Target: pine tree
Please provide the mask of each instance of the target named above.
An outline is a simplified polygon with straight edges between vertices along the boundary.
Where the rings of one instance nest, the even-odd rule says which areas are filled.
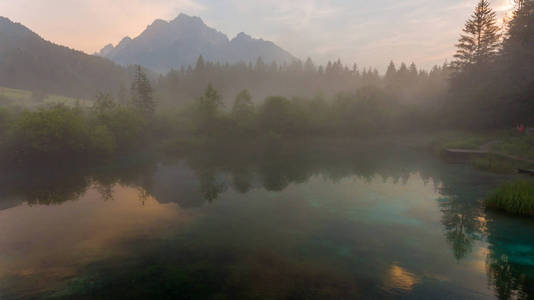
[[[153,91],[150,83],[147,77],[139,65],[136,68],[135,78],[131,88],[132,103],[134,108],[146,116],[152,116],[155,111],[155,103],[153,97]]]
[[[210,83],[203,94],[198,100],[194,115],[194,121],[197,127],[197,131],[202,134],[211,134],[216,130],[215,125],[220,109],[223,105],[220,94],[216,91]]]
[[[250,125],[250,124],[254,117],[254,105],[252,101],[252,98],[248,90],[242,90],[236,97],[233,105],[232,112],[232,117],[239,125],[244,126]]]
[[[385,74],[384,80],[387,87],[391,88],[395,86],[396,86],[397,80],[397,70],[395,65],[393,61],[391,61],[389,65]]]
[[[304,71],[308,73],[312,73],[316,71],[316,68],[313,62],[310,57],[308,57],[304,64]]]
[[[503,54],[511,59],[513,58],[530,59],[534,57],[534,0],[521,0],[517,2],[517,8],[514,14],[513,19],[509,22],[507,36],[503,44]],[[528,64],[532,62],[531,60]]]
[[[534,122],[534,19],[534,0],[522,0],[517,2],[517,7],[512,19],[508,25],[507,39],[504,39],[501,60],[502,66],[501,73],[501,77],[497,79],[494,85],[500,87],[500,91],[506,94],[503,97],[513,102],[506,107],[515,109],[509,114],[514,115],[514,120],[521,120],[524,122]]]
[[[500,44],[499,28],[496,24],[496,14],[491,8],[488,0],[480,0],[469,20],[466,23],[457,46],[457,52],[454,56],[456,60],[453,65],[456,71],[464,71],[471,66],[480,66],[491,62],[498,52]]]
[[[195,71],[199,73],[203,73],[205,68],[205,64],[204,59],[202,55],[200,55],[197,60],[195,67]]]

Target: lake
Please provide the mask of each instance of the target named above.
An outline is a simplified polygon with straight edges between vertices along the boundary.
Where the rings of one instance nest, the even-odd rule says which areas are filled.
[[[475,170],[470,165],[447,163],[424,152],[402,146],[376,143],[326,143],[265,147],[262,151],[217,149],[172,157],[134,156],[94,169],[5,170],[0,177],[0,299],[132,299],[350,299],[361,298],[384,299],[510,299],[534,297],[534,221],[485,212],[481,201],[486,194],[509,177]]]

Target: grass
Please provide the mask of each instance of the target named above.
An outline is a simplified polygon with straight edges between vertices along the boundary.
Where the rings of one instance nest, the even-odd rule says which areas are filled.
[[[493,145],[491,150],[497,152],[525,159],[534,160],[534,135],[528,135],[525,134],[521,135],[512,135],[501,139]]]
[[[69,106],[73,106],[78,103],[83,106],[91,105],[92,101],[88,101],[83,99],[78,99],[59,95],[51,94],[47,94],[45,99],[41,102],[35,101],[32,96],[32,92],[27,90],[16,89],[4,87],[0,87],[0,105],[16,105],[20,106],[29,107],[35,106],[43,104],[57,104],[61,103]]]
[[[487,208],[512,214],[522,216],[534,216],[534,180],[530,179],[529,180],[521,179],[504,184],[488,197],[485,202]]]
[[[0,87],[0,95],[8,99],[13,100],[27,100],[31,99],[32,94],[30,91],[15,89],[8,88],[4,87]]]
[[[492,135],[480,133],[481,134],[474,133],[459,132],[441,137],[441,147],[447,149],[477,149],[484,145],[492,140]]]
[[[526,167],[523,163],[513,160],[498,156],[499,155],[490,155],[488,156],[480,157],[472,159],[469,163],[475,168],[481,170],[495,173],[508,174],[513,173],[519,168]]]
[[[478,149],[485,144],[497,138],[502,133],[498,132],[479,133],[475,132],[455,131],[448,131],[432,134],[433,137],[429,144],[428,148],[434,153],[438,154],[447,149]]]

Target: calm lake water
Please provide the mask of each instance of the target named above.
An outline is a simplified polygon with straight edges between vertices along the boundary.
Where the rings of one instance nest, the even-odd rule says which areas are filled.
[[[353,299],[360,298],[383,299],[393,298],[424,299],[510,299],[534,297],[534,221],[490,214],[482,209],[481,200],[485,194],[508,177],[476,171],[467,165],[447,163],[421,152],[391,145],[308,145],[266,148],[262,153],[215,151],[169,159],[134,157],[103,168],[75,172],[10,170],[0,177],[0,299],[123,299]]]

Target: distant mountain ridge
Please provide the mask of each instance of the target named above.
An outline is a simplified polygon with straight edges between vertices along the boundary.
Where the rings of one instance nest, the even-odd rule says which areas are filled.
[[[122,84],[127,84],[129,80],[128,71],[124,68],[107,59],[91,55],[46,41],[37,34],[21,24],[13,22],[8,18],[0,17],[0,86],[23,89],[42,92],[53,93],[80,98],[92,98],[99,92],[113,92]]]
[[[150,25],[137,37],[133,39],[126,37],[116,46],[110,44],[106,46],[97,54],[110,59],[119,64],[124,65],[138,64],[158,72],[166,72],[174,68],[186,67],[194,64],[201,54],[207,61],[224,63],[255,62],[260,56],[265,63],[290,63],[298,59],[272,42],[261,39],[255,39],[245,33],[241,33],[231,40],[224,34],[206,25],[201,18],[181,14],[176,18],[169,22],[159,19],[155,21]]]

